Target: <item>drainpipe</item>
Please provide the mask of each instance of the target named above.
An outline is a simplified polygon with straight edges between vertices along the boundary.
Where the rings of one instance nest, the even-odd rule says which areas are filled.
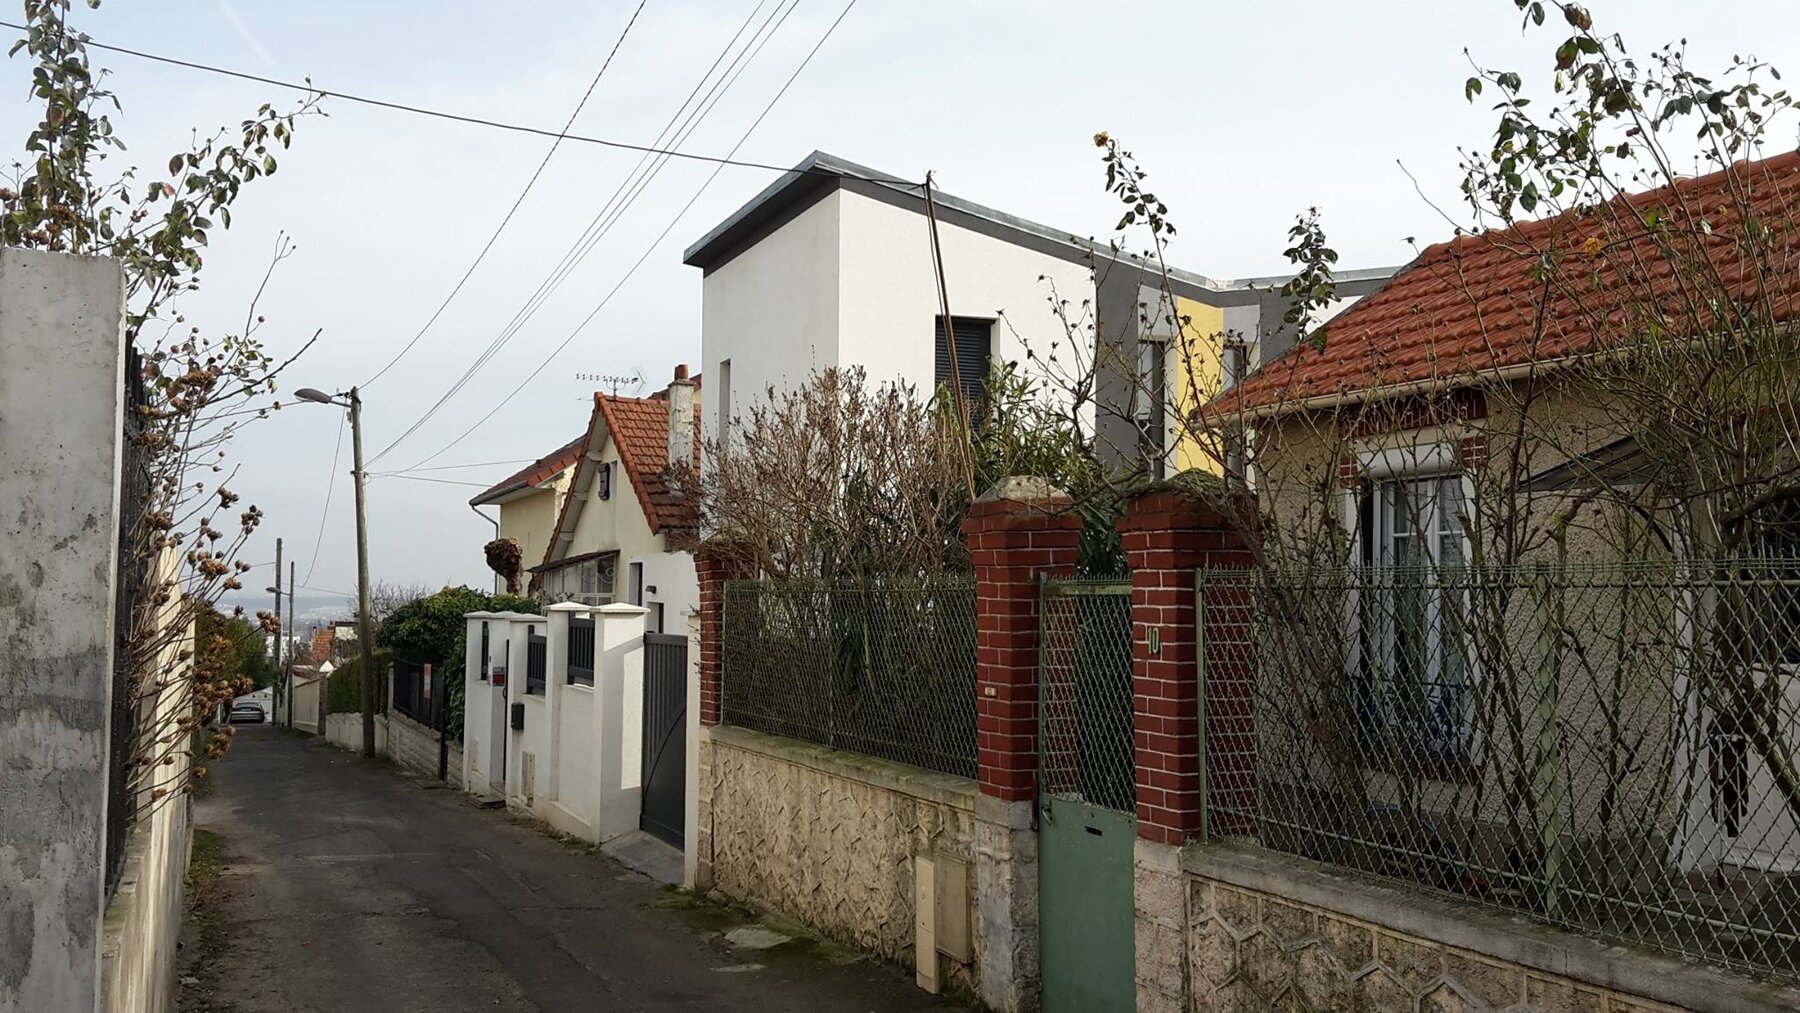
[[[493,525],[494,531],[494,537],[497,541],[500,536],[500,525],[498,520],[481,512],[476,504],[470,504],[470,510],[483,520]],[[494,578],[494,591],[497,595],[502,591],[501,576],[496,572]]]

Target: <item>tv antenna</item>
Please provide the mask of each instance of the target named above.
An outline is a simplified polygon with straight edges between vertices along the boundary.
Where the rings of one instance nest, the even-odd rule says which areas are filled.
[[[575,374],[575,378],[582,381],[602,384],[608,386],[610,395],[619,396],[621,386],[628,386],[630,391],[634,393],[645,383],[640,371],[629,375],[580,373]]]

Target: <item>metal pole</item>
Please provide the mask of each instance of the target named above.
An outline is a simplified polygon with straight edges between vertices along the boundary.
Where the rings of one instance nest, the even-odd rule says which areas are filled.
[[[293,700],[293,671],[295,650],[291,643],[286,655],[285,678],[288,696],[288,704],[286,710],[286,727],[292,730],[294,705]],[[285,636],[292,636],[294,617],[294,604],[297,561],[289,561],[288,603],[287,621],[283,628]]]
[[[277,557],[275,562],[274,599],[274,612],[277,630],[273,646],[274,655],[272,660],[277,672],[281,671],[283,655],[283,640],[288,632],[282,622],[282,578],[283,538],[277,537]],[[288,694],[292,687],[284,684],[281,688],[283,702],[287,709],[291,711],[291,698]]]
[[[375,679],[371,622],[371,596],[369,576],[365,494],[366,475],[364,469],[359,390],[353,386],[349,391],[351,424],[353,437],[355,519],[358,562],[358,638],[360,647],[362,695],[363,756],[372,758],[375,754]]]

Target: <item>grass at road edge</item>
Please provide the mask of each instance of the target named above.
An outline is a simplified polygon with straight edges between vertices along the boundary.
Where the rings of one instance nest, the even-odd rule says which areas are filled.
[[[184,923],[181,935],[183,949],[178,960],[176,1009],[181,1013],[229,1013],[232,1007],[215,999],[217,980],[222,971],[229,944],[220,876],[228,853],[223,838],[211,831],[196,828],[194,833],[187,876],[184,904]]]

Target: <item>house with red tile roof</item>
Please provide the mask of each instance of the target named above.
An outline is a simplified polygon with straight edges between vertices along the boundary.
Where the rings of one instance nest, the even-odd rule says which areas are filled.
[[[473,509],[493,505],[499,508],[498,537],[518,540],[526,566],[542,558],[551,538],[562,502],[587,436],[584,430],[580,435],[496,483],[468,501]]]
[[[670,466],[696,468],[699,460],[699,379],[680,366],[668,387],[646,398],[596,392],[590,419],[540,559],[529,568],[531,590],[550,601],[624,602],[649,608],[649,632],[678,632],[699,599],[691,552],[685,551],[697,526],[697,512],[682,496],[679,479]]]
[[[1665,853],[1683,873],[1720,865],[1788,876],[1800,868],[1800,826],[1768,754],[1800,763],[1800,721],[1790,709],[1760,727],[1766,756],[1735,731],[1738,704],[1693,689],[1678,661],[1660,670],[1653,649],[1665,635],[1731,648],[1704,664],[1712,681],[1729,685],[1733,660],[1790,700],[1800,699],[1800,626],[1792,592],[1742,591],[1741,608],[1706,631],[1683,610],[1726,591],[1695,587],[1693,573],[1771,573],[1783,585],[1800,555],[1800,463],[1795,454],[1795,327],[1800,324],[1800,153],[1783,153],[1516,225],[1433,244],[1385,285],[1323,326],[1317,338],[1268,363],[1196,413],[1201,425],[1241,433],[1250,453],[1243,485],[1256,500],[1260,545],[1275,570],[1336,574],[1344,595],[1326,611],[1343,622],[1331,630],[1363,734],[1387,751],[1425,755],[1446,774],[1420,779],[1443,798],[1495,789],[1483,766],[1482,701],[1504,689],[1505,659],[1537,658],[1544,628],[1470,607],[1482,583],[1539,573],[1561,616],[1557,644],[1581,662],[1546,666],[1540,706],[1556,710],[1559,737],[1631,745],[1693,804],[1667,820]],[[1607,781],[1574,749],[1557,762],[1571,784]],[[1598,698],[1580,665],[1619,680],[1618,699]],[[1570,823],[1599,818],[1586,797],[1569,804]],[[1626,573],[1645,597],[1631,600],[1618,591]],[[1654,624],[1632,610],[1665,607]]]

